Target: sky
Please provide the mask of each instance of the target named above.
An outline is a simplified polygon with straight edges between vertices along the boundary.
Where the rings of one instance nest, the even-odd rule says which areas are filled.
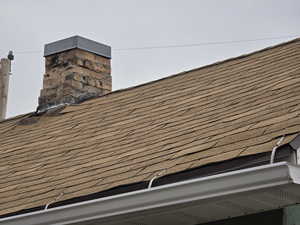
[[[83,0],[0,0],[0,57],[6,57],[9,50],[13,50],[15,54],[10,82],[8,102],[8,118],[36,110],[43,75],[45,71],[43,53],[44,44],[66,38],[75,35],[79,35],[112,46],[112,68],[113,90],[122,89],[162,78],[174,74],[229,58],[237,56],[293,39],[300,36],[300,0],[170,0]],[[176,47],[136,49],[135,48],[166,46],[183,46],[188,47]]]

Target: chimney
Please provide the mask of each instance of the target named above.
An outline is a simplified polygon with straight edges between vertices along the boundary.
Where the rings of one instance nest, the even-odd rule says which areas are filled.
[[[11,73],[11,61],[15,59],[14,58],[12,51],[9,51],[8,57],[6,58],[2,58],[0,61],[0,120],[2,120],[6,118],[7,105],[8,93],[9,81],[9,77]]]
[[[78,103],[90,98],[100,96],[111,92],[112,87],[111,70],[111,47],[79,36],[74,36],[69,38],[51,43],[45,45],[44,54],[46,67],[43,82],[43,88],[40,93],[38,110],[41,111],[53,106],[66,103]]]

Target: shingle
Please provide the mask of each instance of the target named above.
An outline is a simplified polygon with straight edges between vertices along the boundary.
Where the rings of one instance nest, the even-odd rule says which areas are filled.
[[[51,116],[46,114],[27,120],[32,114],[24,115],[0,122],[0,215],[32,207],[43,206],[50,203],[99,192],[122,185],[149,180],[159,174],[163,176],[208,164],[259,153],[271,151],[281,135],[286,135],[282,144],[286,144],[294,138],[300,130],[300,38],[290,42],[251,54],[239,57],[182,73],[140,86],[119,91],[75,105],[66,107],[63,111]]]

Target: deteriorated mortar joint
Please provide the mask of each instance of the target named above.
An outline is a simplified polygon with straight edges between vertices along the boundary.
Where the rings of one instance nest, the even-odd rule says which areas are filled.
[[[38,111],[46,110],[50,107],[62,104],[77,104],[85,100],[101,96],[111,92],[112,88],[111,69],[111,49],[109,46],[78,36],[73,37],[58,41],[45,45],[45,49],[44,54],[46,62],[45,63],[46,70],[43,81],[43,88],[40,93]]]

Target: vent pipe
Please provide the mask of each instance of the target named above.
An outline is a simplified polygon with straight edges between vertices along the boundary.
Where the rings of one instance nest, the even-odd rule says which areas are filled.
[[[6,118],[7,104],[8,95],[9,81],[9,77],[11,73],[11,62],[14,58],[12,50],[11,52],[10,50],[7,58],[2,58],[0,61],[0,120],[4,120]]]

